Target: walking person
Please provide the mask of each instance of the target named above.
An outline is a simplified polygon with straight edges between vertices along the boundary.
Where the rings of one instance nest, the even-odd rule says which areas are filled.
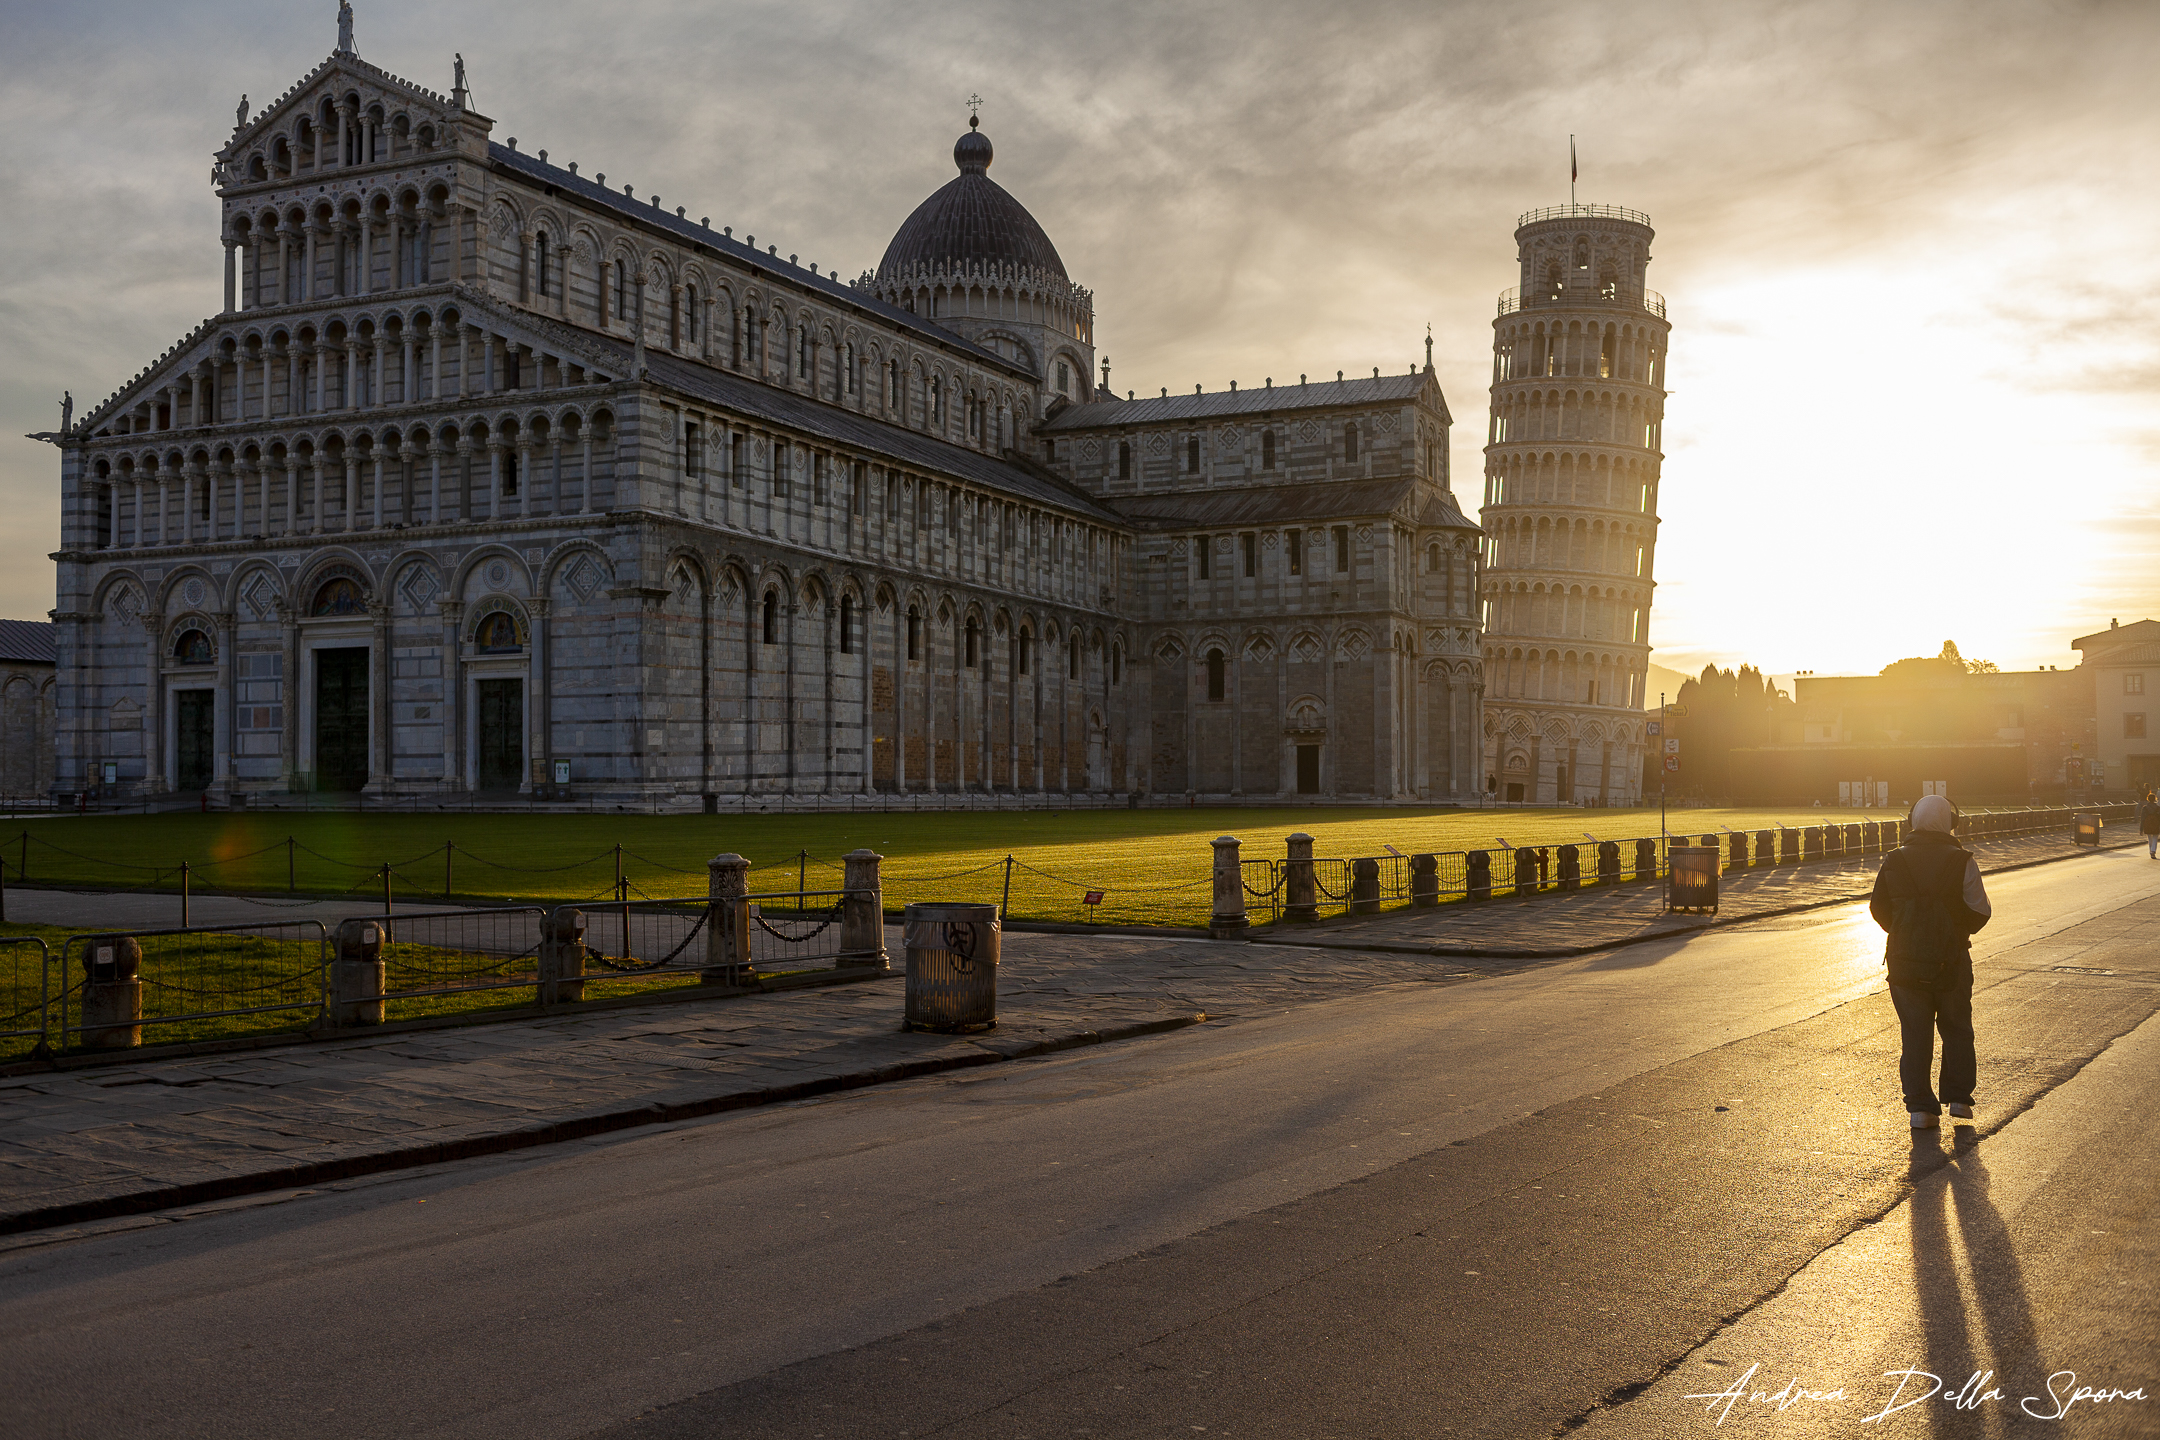
[[[1975,859],[1953,839],[1957,813],[1945,796],[1923,796],[1911,810],[1908,839],[1883,861],[1871,897],[1871,913],[1887,934],[1885,956],[1891,997],[1901,1023],[1902,1051],[1899,1072],[1911,1129],[1937,1129],[1945,1105],[1953,1118],[1971,1120],[1977,1067],[1971,1009],[1973,979],[1969,937],[1987,924],[1992,912]],[[1938,1093],[1929,1082],[1936,1033],[1943,1041]]]
[[[2140,831],[2147,840],[2149,858],[2160,858],[2160,800],[2156,800],[2154,792],[2148,790],[2140,807],[2139,813]]]

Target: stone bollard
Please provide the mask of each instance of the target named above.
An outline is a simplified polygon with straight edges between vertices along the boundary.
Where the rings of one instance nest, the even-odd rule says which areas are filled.
[[[1519,896],[1535,894],[1539,887],[1538,855],[1535,849],[1528,847],[1518,847],[1514,852],[1515,878],[1515,893]]]
[[[747,893],[747,873],[751,863],[738,854],[726,853],[708,861],[707,966],[699,973],[702,985],[739,985],[754,982],[755,974],[750,958],[748,902],[743,898]]]
[[[1352,860],[1352,896],[1350,910],[1352,914],[1373,914],[1378,912],[1380,903],[1379,861],[1369,857]]]
[[[549,910],[541,919],[542,937],[538,954],[539,994],[542,1005],[578,1002],[584,1000],[587,920],[582,911],[568,905]]]
[[[1777,854],[1777,832],[1768,829],[1757,832],[1755,837],[1754,850],[1754,863],[1760,865],[1776,864]]]
[[[1312,923],[1318,921],[1314,865],[1312,853],[1313,839],[1309,834],[1298,832],[1287,836],[1287,856],[1284,886],[1285,893],[1283,919],[1292,923]]]
[[[1482,850],[1474,850],[1466,853],[1466,892],[1469,899],[1475,901],[1489,900],[1493,893],[1490,852]]]
[[[1217,939],[1240,939],[1248,927],[1240,855],[1240,842],[1236,837],[1225,835],[1213,840],[1213,868],[1212,909],[1209,925],[1210,936]]]
[[[1410,889],[1413,906],[1432,907],[1439,904],[1439,881],[1437,856],[1430,853],[1422,853],[1411,856],[1411,878]]]
[[[1824,855],[1824,827],[1812,826],[1802,830],[1802,860],[1813,861],[1822,859]]]
[[[1861,827],[1863,853],[1869,854],[1880,853],[1880,829],[1876,821],[1865,821]]]
[[[1882,822],[1882,844],[1885,852],[1897,848],[1901,842],[1902,822],[1893,820]]]
[[[1597,876],[1599,884],[1608,884],[1617,883],[1620,877],[1619,846],[1617,842],[1604,841],[1598,843],[1597,856]]]
[[[1579,848],[1572,844],[1558,847],[1557,881],[1559,890],[1572,891],[1579,888],[1580,872]]]
[[[1638,839],[1635,843],[1635,854],[1634,877],[1639,881],[1656,879],[1658,871],[1657,854],[1657,842],[1649,839]]]
[[[1851,824],[1844,827],[1844,853],[1849,857],[1861,854],[1863,845],[1862,830],[1860,824]]]
[[[330,1024],[340,1027],[380,1025],[384,1021],[386,967],[381,952],[385,937],[381,921],[354,919],[340,923],[333,935],[333,956],[331,975]]]
[[[89,938],[84,951],[85,981],[82,994],[82,1044],[90,1049],[129,1048],[141,1045],[141,945],[132,935],[103,935]]]
[[[1749,866],[1749,838],[1746,833],[1734,831],[1728,837],[1728,871],[1745,871]]]
[[[1797,828],[1781,827],[1778,839],[1778,862],[1782,864],[1798,863],[1801,858],[1801,848],[1802,834]]]
[[[882,856],[864,847],[844,855],[844,889],[840,949],[834,968],[870,966],[880,970],[889,970],[889,958],[885,949],[880,868]]]

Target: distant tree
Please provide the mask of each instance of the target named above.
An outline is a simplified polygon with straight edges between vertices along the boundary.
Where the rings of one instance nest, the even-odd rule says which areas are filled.
[[[1730,751],[1775,742],[1782,713],[1791,709],[1792,701],[1750,664],[1726,670],[1707,665],[1699,677],[1684,681],[1675,702],[1687,712],[1670,726],[1667,733],[1680,735],[1682,762],[1677,785],[1669,788],[1681,794],[1711,797],[1732,795],[1741,777],[1734,774]]]
[[[1912,680],[1934,677],[1946,677],[1985,673],[1989,674],[2000,673],[1994,662],[1983,660],[1966,661],[1954,640],[1946,640],[1938,654],[1932,657],[1909,657],[1895,661],[1883,668],[1880,674],[1887,677]]]

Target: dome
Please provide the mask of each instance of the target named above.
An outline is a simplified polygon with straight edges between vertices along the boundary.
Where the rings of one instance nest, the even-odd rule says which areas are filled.
[[[994,152],[990,140],[976,129],[978,121],[971,117],[969,131],[954,145],[954,161],[962,173],[923,202],[898,229],[879,265],[877,275],[886,278],[913,268],[1011,265],[1048,271],[1069,281],[1061,260],[1045,232],[1030,213],[986,174]]]

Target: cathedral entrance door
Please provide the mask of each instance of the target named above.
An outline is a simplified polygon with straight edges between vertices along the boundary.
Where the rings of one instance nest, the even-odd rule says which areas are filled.
[[[1296,780],[1297,794],[1320,794],[1320,777],[1319,773],[1320,747],[1315,744],[1301,744],[1296,747],[1297,776]]]
[[[368,647],[315,650],[315,691],[314,764],[317,789],[325,791],[359,791],[369,779],[369,738]]]
[[[515,678],[477,681],[478,777],[480,791],[516,791],[522,780],[523,723],[522,682]]]
[[[175,772],[176,789],[184,792],[201,791],[209,788],[213,775],[215,691],[207,689],[176,691]]]

